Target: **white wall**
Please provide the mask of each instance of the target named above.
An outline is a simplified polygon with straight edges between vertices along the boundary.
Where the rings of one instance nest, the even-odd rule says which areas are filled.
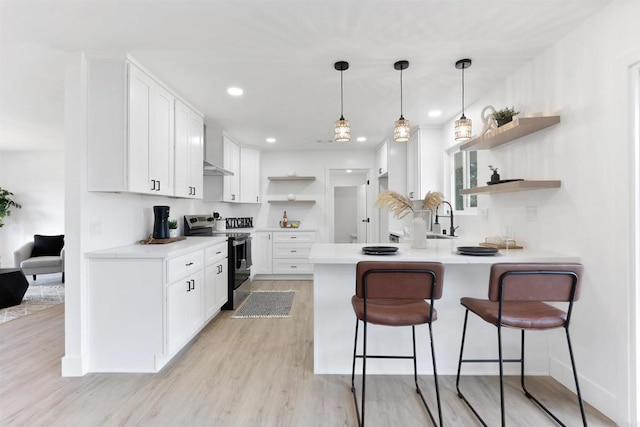
[[[632,363],[636,360],[632,350],[635,287],[628,250],[631,246],[630,224],[631,170],[632,140],[631,136],[629,66],[640,61],[640,2],[619,1],[606,8],[490,92],[467,110],[477,132],[481,127],[480,110],[489,103],[497,108],[514,105],[525,116],[535,113],[560,114],[562,123],[489,152],[479,167],[479,182],[489,181],[488,163],[500,167],[501,178],[560,179],[563,186],[559,189],[479,196],[479,205],[489,209],[489,219],[465,217],[461,219],[467,230],[473,229],[479,236],[496,234],[504,224],[511,224],[516,238],[527,247],[580,255],[585,266],[582,297],[575,307],[571,330],[583,394],[587,401],[622,425],[635,425]],[[563,332],[559,332],[551,338],[551,374],[568,385],[572,382]],[[537,222],[527,222],[525,210],[529,205],[537,208]],[[452,141],[452,125],[443,131],[447,140]]]
[[[13,200],[22,205],[21,209],[11,209],[11,215],[6,217],[3,221],[5,225],[0,229],[0,247],[1,267],[6,268],[13,267],[13,251],[26,242],[32,241],[34,234],[52,235],[65,233],[64,220],[64,180],[65,168],[63,151],[45,152],[19,152],[5,151],[0,153],[0,187],[14,193]]]

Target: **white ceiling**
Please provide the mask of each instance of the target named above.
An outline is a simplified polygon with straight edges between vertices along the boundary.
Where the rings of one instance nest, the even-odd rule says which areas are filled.
[[[400,112],[399,72],[393,69],[393,62],[402,59],[410,60],[410,68],[403,72],[404,116],[415,125],[439,125],[461,114],[460,73],[454,66],[456,59],[471,58],[474,65],[465,72],[467,105],[557,41],[612,0],[536,0],[308,1],[304,0],[164,1],[38,1],[0,0],[0,150],[61,150],[63,143],[64,52],[128,52],[204,114],[209,124],[222,128],[241,143],[269,149],[375,148],[389,133]],[[348,144],[326,143],[333,138],[333,124],[340,116],[340,73],[332,67],[336,60],[347,60],[351,66],[344,74],[344,115],[352,125],[352,141]],[[245,94],[240,98],[231,98],[225,93],[228,86],[241,86]],[[434,119],[426,115],[432,109],[442,110],[442,116]],[[275,144],[264,143],[267,136],[278,138]],[[367,143],[355,142],[356,136],[367,136]]]

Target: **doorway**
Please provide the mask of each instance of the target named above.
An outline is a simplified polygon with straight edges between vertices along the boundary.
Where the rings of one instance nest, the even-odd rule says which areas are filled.
[[[330,171],[330,179],[332,192],[331,227],[330,235],[334,243],[367,243],[370,239],[370,228],[371,222],[369,212],[369,189],[368,170],[335,169]]]

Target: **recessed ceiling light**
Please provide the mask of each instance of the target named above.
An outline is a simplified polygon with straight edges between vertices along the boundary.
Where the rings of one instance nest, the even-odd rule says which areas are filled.
[[[441,110],[433,110],[428,112],[428,116],[434,118],[432,117],[437,117],[441,116],[442,112]]]
[[[346,172],[347,173],[352,173],[352,170],[351,169],[347,169]]]
[[[362,137],[358,137],[357,140],[359,142],[364,142],[368,139],[366,137],[360,136]]]
[[[231,87],[227,89],[227,93],[232,96],[240,96],[243,94],[243,90],[241,88],[237,87]]]
[[[275,143],[276,141],[276,139],[272,137],[268,137],[267,139],[266,137],[266,142],[269,143]]]

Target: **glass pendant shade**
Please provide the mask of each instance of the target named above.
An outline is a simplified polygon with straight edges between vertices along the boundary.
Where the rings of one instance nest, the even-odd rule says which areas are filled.
[[[406,120],[401,116],[394,124],[393,138],[395,142],[405,142],[409,141],[410,137],[411,128],[410,127],[410,121]]]
[[[455,121],[454,133],[455,141],[460,142],[464,142],[470,140],[472,135],[472,123],[471,119],[467,119],[464,115],[461,118]]]
[[[342,115],[338,121],[336,121],[335,128],[334,140],[337,142],[350,142],[350,124],[348,120],[345,120]]]

